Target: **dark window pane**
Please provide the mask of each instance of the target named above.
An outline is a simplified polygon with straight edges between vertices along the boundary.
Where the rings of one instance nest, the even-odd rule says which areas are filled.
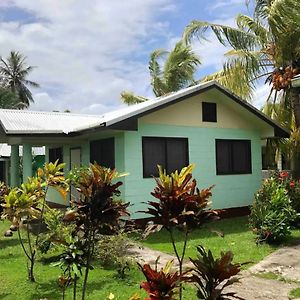
[[[232,171],[237,174],[240,173],[251,173],[251,152],[250,141],[234,141],[232,145],[232,159],[233,157],[232,166]]]
[[[217,116],[216,103],[202,102],[202,118],[203,122],[217,122]]]
[[[216,163],[217,175],[234,174],[248,174],[252,172],[251,161],[251,144],[250,140],[216,140]]]
[[[178,138],[169,138],[171,139],[167,139],[167,172],[170,173],[175,171],[176,170],[180,171],[182,168],[188,165],[188,144],[187,139]]]
[[[93,141],[90,142],[90,162],[93,163],[95,162],[102,166],[109,168],[114,168],[115,166],[115,155],[114,138],[108,138],[110,139],[105,139],[101,140]]]
[[[55,163],[54,162],[57,160],[59,160],[59,163],[63,163],[63,148],[61,147],[57,147],[59,148],[50,148],[49,151],[49,162]]]
[[[161,138],[152,138],[144,137],[143,140],[143,171],[144,177],[158,176],[158,172],[157,165],[161,165],[164,168],[166,168],[166,143],[165,139]]]
[[[216,140],[216,157],[217,165],[216,163],[217,170],[217,174],[230,174],[231,170],[231,143],[226,140]]]

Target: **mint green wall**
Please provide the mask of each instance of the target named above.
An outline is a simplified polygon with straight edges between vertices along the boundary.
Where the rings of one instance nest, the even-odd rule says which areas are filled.
[[[197,180],[200,188],[208,187],[215,184],[213,191],[212,203],[214,208],[224,208],[244,206],[252,203],[254,193],[259,188],[261,181],[261,144],[260,133],[254,130],[242,129],[205,128],[195,127],[166,125],[146,124],[140,122],[138,131],[128,131],[123,133],[105,132],[105,136],[101,133],[95,135],[81,144],[71,146],[67,145],[63,147],[66,166],[65,171],[69,172],[70,154],[70,148],[81,146],[82,163],[86,166],[89,162],[89,141],[110,137],[115,137],[115,157],[116,167],[119,172],[126,172],[130,174],[122,179],[124,184],[121,188],[121,198],[134,204],[130,208],[133,217],[144,217],[147,215],[135,213],[146,208],[142,202],[153,199],[150,193],[156,184],[152,178],[143,178],[142,153],[142,136],[149,136],[176,137],[186,137],[189,141],[189,162],[195,164],[194,176]],[[252,163],[252,174],[242,175],[216,175],[215,150],[215,139],[219,138],[230,139],[251,139]],[[63,203],[62,199],[51,191],[49,195],[52,201]]]
[[[95,140],[102,139],[110,137],[115,137],[115,161],[117,170],[121,173],[123,173],[125,169],[124,166],[124,133],[101,132],[97,134],[94,134],[91,138],[84,141],[80,143],[73,143],[70,145],[61,145],[63,148],[63,160],[65,164],[64,172],[66,176],[70,170],[70,149],[75,148],[81,148],[81,159],[82,165],[87,166],[90,162],[90,141]],[[69,197],[67,197],[67,200],[64,200],[58,192],[51,187],[48,192],[47,200],[53,202],[65,205],[69,203]],[[46,153],[45,157],[47,162],[49,162],[49,150],[50,146],[46,146]],[[124,183],[120,188],[121,194],[121,199],[125,194],[125,188]],[[56,144],[52,147],[60,147],[60,145]],[[121,177],[121,181],[125,180]]]
[[[142,136],[185,137],[189,139],[189,162],[196,164],[194,175],[198,182],[198,186],[202,188],[215,184],[213,191],[212,203],[214,208],[224,208],[244,206],[252,203],[253,195],[260,185],[261,181],[261,142],[259,132],[243,129],[202,128],[180,126],[140,124],[138,132],[126,132],[124,137],[125,139],[125,171],[131,174],[125,178],[125,199],[135,205],[130,210],[134,212],[145,209],[143,202],[153,198],[150,194],[156,184],[152,178],[143,178],[142,170]],[[215,138],[234,139],[251,139],[252,161],[252,174],[242,175],[216,175],[215,150]],[[135,214],[134,217],[141,217],[146,215],[140,214]]]

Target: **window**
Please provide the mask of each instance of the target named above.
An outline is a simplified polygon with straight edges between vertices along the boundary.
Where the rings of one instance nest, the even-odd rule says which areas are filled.
[[[145,178],[153,176],[158,176],[158,172],[157,165],[160,165],[167,170],[168,173],[181,169],[189,164],[188,153],[188,139],[184,138],[174,138],[152,137],[143,137],[142,143],[143,159],[143,177]]]
[[[59,147],[55,148],[50,148],[49,151],[49,162],[50,162],[54,163],[57,160],[59,160],[59,163],[63,163],[63,149],[62,147]]]
[[[93,141],[90,142],[90,162],[93,163],[95,162],[102,166],[109,168],[114,168],[115,166],[115,151],[114,138],[107,138],[109,139],[105,139]]]
[[[251,140],[230,140],[216,139],[216,167],[217,175],[238,174],[252,174],[251,151]]]
[[[217,116],[216,103],[204,102],[202,102],[202,121],[205,122],[217,122]]]

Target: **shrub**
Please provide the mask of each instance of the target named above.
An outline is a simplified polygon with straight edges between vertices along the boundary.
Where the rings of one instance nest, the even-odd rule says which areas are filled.
[[[132,240],[128,238],[127,233],[121,232],[115,235],[109,236],[102,235],[99,239],[99,242],[97,243],[95,253],[95,257],[99,259],[100,264],[104,267],[111,267],[116,268],[118,274],[121,279],[125,278],[125,274],[126,270],[130,270],[131,265],[133,264],[133,260],[128,257],[128,249],[133,246]]]
[[[220,258],[215,259],[212,254],[210,250],[207,252],[204,247],[198,245],[197,249],[198,253],[199,253],[197,259],[190,259],[194,266],[193,270],[193,275],[187,281],[192,282],[197,286],[197,295],[198,299],[213,300],[232,299],[230,298],[243,299],[236,296],[234,292],[224,292],[224,288],[230,286],[239,279],[231,277],[236,275],[240,272],[241,264],[236,263],[234,264],[232,263],[233,259],[233,253],[229,251],[225,253],[221,252]]]
[[[297,218],[297,214],[293,207],[287,190],[283,184],[278,182],[278,178],[272,177],[264,182],[261,189],[257,192],[253,206],[251,208],[251,212],[249,220],[254,233],[257,235],[257,242],[261,242],[265,241],[270,243],[275,242],[279,242],[290,234],[291,226],[292,222]]]
[[[277,183],[279,185],[283,186],[286,190],[291,201],[292,207],[297,211],[295,212],[300,213],[300,182],[299,180],[295,180],[288,172],[275,172],[272,176]]]
[[[148,296],[145,300],[175,300],[174,296],[177,294],[179,287],[180,281],[182,276],[175,272],[172,273],[171,270],[173,263],[173,261],[171,261],[166,264],[166,266],[159,271],[157,270],[157,266],[153,270],[149,264],[142,265],[138,264],[147,280],[147,281],[141,283],[140,287],[144,289],[147,292]]]

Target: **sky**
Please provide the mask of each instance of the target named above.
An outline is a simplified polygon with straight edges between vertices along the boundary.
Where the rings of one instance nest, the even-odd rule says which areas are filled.
[[[35,102],[29,108],[33,110],[58,111],[69,110],[76,113],[101,114],[121,107],[120,94],[124,89],[137,94],[152,98],[148,66],[149,54],[157,48],[171,49],[180,38],[185,27],[191,20],[202,20],[224,24],[233,25],[235,16],[239,13],[247,13],[248,9],[243,0],[130,0],[0,0],[0,56],[5,58],[11,50],[19,51],[27,57],[28,64],[36,67],[28,78],[40,84],[40,89],[31,89]],[[223,54],[226,49],[217,42],[213,35],[208,35],[209,41],[202,43],[195,41],[193,46],[202,63],[197,74],[198,78],[220,69],[224,60]],[[258,87],[252,103],[259,108],[266,97],[267,86]]]

